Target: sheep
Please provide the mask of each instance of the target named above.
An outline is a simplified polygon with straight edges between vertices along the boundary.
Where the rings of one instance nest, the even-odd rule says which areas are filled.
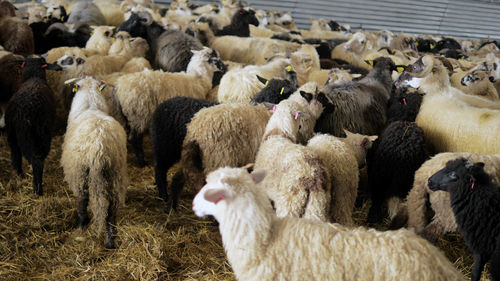
[[[149,46],[146,40],[140,37],[131,38],[128,33],[124,31],[119,31],[121,32],[116,33],[112,41],[113,41],[108,51],[108,55],[123,55],[127,54],[133,57],[147,57],[149,50]]]
[[[383,128],[386,122],[386,110],[387,102],[390,96],[392,85],[391,72],[395,69],[395,65],[390,59],[382,57],[375,60],[374,67],[367,76],[360,80],[355,82],[345,82],[325,88],[326,94],[330,102],[334,104],[335,110],[331,113],[322,115],[317,121],[315,130],[318,132],[330,133],[336,136],[343,136],[343,128],[356,133],[361,133],[367,135],[374,135],[379,133]]]
[[[248,37],[226,36],[215,37],[209,29],[207,24],[198,24],[196,32],[196,37],[203,41],[207,42],[208,46],[216,50],[220,55],[223,60],[228,60],[248,64],[260,65],[266,63],[266,58],[271,58],[276,53],[291,53],[299,49],[300,45],[296,43],[288,42],[266,38],[254,37],[252,38]]]
[[[500,144],[496,141],[500,135],[498,123],[500,113],[496,109],[500,108],[500,101],[495,102],[478,96],[467,95],[455,88],[451,87],[447,72],[441,61],[428,55],[416,62],[414,72],[409,73],[412,77],[407,84],[415,88],[419,87],[426,93],[416,119],[417,125],[423,129],[429,142],[433,145],[437,152],[449,151],[454,152],[465,152],[489,154],[500,153]]]
[[[407,215],[408,228],[413,230],[432,242],[445,233],[458,230],[450,204],[449,197],[446,193],[440,192],[431,192],[428,188],[428,179],[435,173],[444,167],[447,162],[462,157],[466,158],[474,162],[484,162],[486,171],[491,175],[495,184],[500,184],[500,155],[488,155],[474,154],[464,152],[444,153],[440,153],[425,162],[415,173],[413,186],[406,199],[407,208],[402,208],[398,214],[393,220],[393,225],[397,226],[406,220]],[[426,212],[426,202],[430,202],[430,205],[435,214],[430,223],[428,223],[425,216]]]
[[[112,39],[113,31],[114,27],[110,26],[99,26],[94,28],[92,32],[93,32],[91,36],[86,43],[85,48],[96,53],[100,55],[107,55],[112,43]]]
[[[221,30],[214,32],[216,36],[231,35],[242,37],[250,37],[250,32],[249,25],[259,26],[259,22],[255,15],[255,11],[253,10],[239,9],[233,16],[231,20],[231,24],[225,27]]]
[[[171,73],[160,71],[155,71],[145,70],[141,72],[126,74],[121,77],[117,80],[114,95],[119,107],[118,111],[126,118],[128,126],[130,126],[130,138],[137,160],[139,166],[145,166],[144,156],[142,148],[142,136],[150,126],[153,113],[158,104],[177,95],[196,98],[204,98],[209,90],[212,88],[212,80],[214,72],[221,67],[222,63],[215,52],[209,48],[205,47],[201,51],[192,50],[193,56],[189,64],[186,72],[180,73]]]
[[[8,51],[18,54],[29,55],[34,53],[34,40],[33,33],[31,29],[27,23],[15,17],[11,17],[7,15],[0,17],[0,44]]]
[[[23,70],[23,77],[21,86],[8,103],[5,114],[5,121],[8,138],[8,142],[11,152],[11,164],[13,168],[18,175],[22,175],[22,157],[24,156],[32,166],[33,172],[33,189],[36,194],[43,195],[42,181],[44,161],[48,154],[50,149],[55,113],[55,103],[52,90],[48,86],[46,80],[45,69],[62,70],[59,66],[52,64],[47,64],[43,58],[32,57],[26,59]]]
[[[237,280],[465,280],[442,252],[424,240],[407,230],[380,232],[372,229],[344,227],[338,224],[330,224],[292,217],[277,218],[267,197],[258,186],[265,176],[265,171],[255,171],[250,175],[246,169],[225,167],[210,173],[207,177],[206,184],[193,200],[193,210],[198,217],[212,215],[219,223],[219,228],[226,253]]]
[[[89,25],[85,23],[81,23],[75,24],[71,31],[68,27],[61,23],[55,23],[51,24],[44,34],[41,42],[37,41],[36,43],[38,52],[46,52],[53,48],[63,46],[74,46],[82,48],[85,47],[86,43],[91,35],[91,29]]]
[[[0,58],[0,107],[1,113],[0,124],[0,128],[5,128],[5,122],[4,115],[8,102],[14,93],[17,92],[21,85],[22,81],[22,64],[24,61],[23,57],[12,54],[8,54]]]
[[[116,31],[125,31],[129,32],[131,36],[135,37],[140,36],[147,40],[154,60],[153,66],[169,72],[174,72],[185,71],[192,55],[191,50],[201,50],[203,46],[199,41],[191,36],[180,31],[170,30],[165,31],[165,29],[154,21],[148,13],[132,13],[129,19],[120,26]]]
[[[366,162],[366,153],[377,136],[366,136],[345,131],[347,138],[339,138],[324,134],[319,134],[315,136],[308,141],[307,147],[311,149],[319,156],[327,170],[328,177],[331,183],[331,203],[330,212],[332,221],[345,225],[353,225],[352,215],[357,195],[359,175],[359,168],[362,168]]]
[[[15,17],[16,15],[16,8],[11,2],[7,1],[1,1],[0,4],[0,18],[7,16],[8,17]]]
[[[451,206],[457,222],[459,226],[465,242],[474,255],[474,264],[471,276],[471,281],[479,281],[485,264],[491,259],[490,272],[492,280],[500,280],[500,273],[499,269],[500,261],[500,245],[497,241],[500,234],[500,221],[496,215],[499,211],[498,202],[500,202],[500,192],[497,186],[491,183],[490,176],[484,170],[484,163],[481,162],[473,163],[463,157],[458,159],[447,162],[445,167],[430,177],[428,181],[429,188],[433,191],[441,190],[449,192]]]
[[[154,159],[155,183],[157,185],[159,197],[168,203],[166,172],[179,160],[181,156],[182,144],[186,135],[186,127],[195,113],[204,108],[218,104],[204,100],[186,97],[174,97],[163,102],[155,109],[152,120],[151,131],[151,140]]]
[[[387,113],[387,122],[388,124],[395,121],[405,121],[414,122],[419,111],[423,96],[418,90],[408,87],[393,87],[393,92],[392,90],[391,96],[388,102]]]
[[[393,204],[388,204],[388,209],[390,217],[394,217],[399,205],[399,201],[405,198],[412,187],[413,179],[415,172],[428,158],[430,153],[428,150],[424,133],[415,123],[407,121],[396,121],[389,124],[382,132],[379,137],[374,143],[367,155],[369,188],[371,195],[371,207],[368,214],[367,222],[371,224],[377,223],[383,218],[382,209],[386,200]]]
[[[78,2],[71,7],[70,13],[68,18],[67,23],[72,24],[85,23],[89,25],[93,25],[97,26],[106,25],[106,20],[103,14],[95,4],[91,2]]]
[[[489,72],[480,70],[474,70],[462,77],[461,81],[461,85],[468,88],[464,92],[468,94],[479,95],[491,100],[499,100],[499,95],[495,86],[489,79]]]
[[[106,228],[105,248],[115,248],[114,240],[117,211],[119,205],[124,203],[128,184],[127,161],[126,133],[120,124],[109,115],[109,109],[101,92],[106,85],[91,77],[86,77],[75,82],[75,96],[73,99],[68,120],[68,125],[62,148],[61,162],[64,172],[64,179],[68,184],[77,200],[78,225],[81,229],[90,222],[87,211],[89,203],[93,221],[99,234]],[[74,82],[69,79],[68,83]]]
[[[286,79],[275,79],[267,80],[259,76],[257,77],[259,80],[265,87],[258,93],[252,98],[252,103],[258,103],[267,102],[275,104],[278,104],[281,100],[286,99],[298,89],[298,85],[295,71],[286,72],[288,73]]]
[[[255,169],[266,169],[269,175],[259,187],[268,194],[269,199],[273,201],[278,217],[288,216],[301,217],[324,221],[329,221],[330,206],[332,189],[325,163],[312,149],[297,143],[297,136],[299,131],[300,119],[305,118],[317,119],[323,110],[322,104],[312,99],[307,109],[300,104],[287,98],[278,104],[267,124],[255,161]],[[312,134],[313,127],[311,125],[310,129]],[[300,94],[305,95],[305,91]]]

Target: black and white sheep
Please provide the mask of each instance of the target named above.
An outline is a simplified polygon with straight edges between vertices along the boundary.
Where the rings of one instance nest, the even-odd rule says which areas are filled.
[[[500,235],[500,218],[498,215],[500,211],[500,191],[498,186],[494,186],[491,182],[490,175],[484,171],[484,163],[480,162],[473,163],[463,157],[447,162],[446,166],[429,178],[428,182],[429,188],[433,191],[441,190],[448,191],[453,212],[465,242],[474,255],[474,264],[471,275],[471,281],[479,281],[485,264],[491,259],[490,268],[491,280],[495,281],[500,280],[500,240],[498,239]]]
[[[13,96],[8,103],[5,115],[6,128],[8,135],[8,141],[11,151],[11,163],[13,168],[18,174],[22,174],[22,155],[32,164],[33,174],[33,191],[39,195],[43,195],[42,182],[42,178],[44,165],[44,161],[49,152],[51,143],[53,126],[55,118],[55,102],[53,93],[47,84],[45,72],[46,69],[55,70],[63,70],[55,64],[47,64],[43,58],[27,58],[23,70],[23,82],[18,90]]]

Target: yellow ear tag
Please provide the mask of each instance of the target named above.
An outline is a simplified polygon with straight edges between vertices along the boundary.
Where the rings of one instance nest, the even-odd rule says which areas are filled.
[[[352,34],[350,37],[349,35],[349,39],[352,39],[353,38]]]
[[[400,74],[404,71],[404,67],[397,67],[396,69],[399,74]]]
[[[371,60],[369,61],[368,62],[371,67],[373,67],[373,60]]]
[[[282,89],[281,87],[280,95],[282,95],[284,90],[284,86]]]
[[[289,72],[292,70],[292,66],[290,65],[289,65],[285,67],[285,69],[288,73]]]
[[[434,44],[431,43],[430,45],[430,49],[433,49],[435,47]]]
[[[223,5],[226,5],[226,0],[223,0],[221,1]]]
[[[418,42],[417,42],[415,42],[415,46],[417,46],[418,48],[419,44]]]
[[[133,40],[133,38],[129,38],[129,42],[132,42]]]
[[[78,84],[75,84],[72,90],[73,93],[75,94],[78,90]]]
[[[338,76],[336,74],[333,76],[334,80],[338,80]]]
[[[97,86],[96,88],[98,93],[101,94],[102,94],[102,92],[100,86]]]
[[[267,80],[265,84],[265,87],[267,87],[269,82],[269,80]]]
[[[64,16],[61,16],[61,21],[64,21]]]
[[[366,44],[366,48],[371,49],[371,45],[368,41]]]
[[[112,38],[112,43],[116,42],[115,41],[115,38]]]
[[[390,50],[389,48],[389,54],[394,55],[395,53],[395,51],[394,50]]]

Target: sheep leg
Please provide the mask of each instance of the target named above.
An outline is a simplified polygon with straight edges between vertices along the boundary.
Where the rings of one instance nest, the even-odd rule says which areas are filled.
[[[487,260],[485,257],[479,254],[474,254],[474,263],[471,275],[471,281],[479,281],[481,277],[482,272]]]
[[[17,140],[15,136],[15,133],[11,134],[8,135],[8,142],[11,149],[11,164],[13,168],[18,175],[22,175],[22,154],[20,149],[18,145],[17,144]]]
[[[181,191],[183,187],[185,182],[184,173],[180,171],[177,171],[173,177],[171,187],[171,191],[172,195],[170,200],[167,204],[166,211],[168,212],[171,208],[175,210],[176,210],[178,205],[178,198]]]
[[[489,269],[490,269],[491,280],[496,281],[500,280],[500,244],[500,240],[497,239],[499,242],[497,242],[496,248],[492,256]]]
[[[167,170],[166,170],[164,165],[158,163],[158,161],[155,161],[155,184],[157,185],[158,193],[159,197],[161,198],[166,202],[168,201],[167,182],[166,178],[166,174]]]
[[[367,223],[369,224],[373,224],[379,222],[382,218],[382,212],[384,200],[378,196],[372,196],[372,204],[369,211],[367,219]]]
[[[143,134],[136,132],[132,131],[131,134],[131,144],[133,149],[136,156],[137,163],[139,167],[143,167],[147,165],[146,164],[144,157],[143,144]]]
[[[113,249],[115,248],[114,237],[116,233],[116,227],[115,229],[116,219],[116,213],[115,215],[116,208],[113,207],[114,203],[110,202],[108,209],[106,220],[106,243],[105,247],[109,249]]]
[[[43,176],[44,160],[37,157],[34,157],[32,160],[33,180],[33,188],[35,193],[39,195],[43,195],[42,180]]]
[[[88,212],[87,210],[89,202],[89,194],[88,189],[85,182],[85,186],[83,188],[83,192],[81,192],[79,197],[78,200],[78,206],[77,210],[78,214],[78,224],[80,228],[83,228],[88,225],[89,221]]]

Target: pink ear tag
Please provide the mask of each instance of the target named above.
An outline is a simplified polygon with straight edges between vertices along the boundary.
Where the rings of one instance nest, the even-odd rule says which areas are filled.
[[[275,104],[270,111],[270,112],[274,113],[276,110],[277,106]]]
[[[299,116],[299,112],[296,112],[294,118],[294,120],[297,120]]]
[[[21,65],[22,68],[24,68],[25,64],[24,60],[23,63]]]
[[[404,105],[407,105],[406,99],[404,97],[403,100]]]
[[[474,184],[475,184],[473,180],[472,179],[471,177],[470,180],[471,184],[472,183],[471,185],[471,189],[474,189]]]

